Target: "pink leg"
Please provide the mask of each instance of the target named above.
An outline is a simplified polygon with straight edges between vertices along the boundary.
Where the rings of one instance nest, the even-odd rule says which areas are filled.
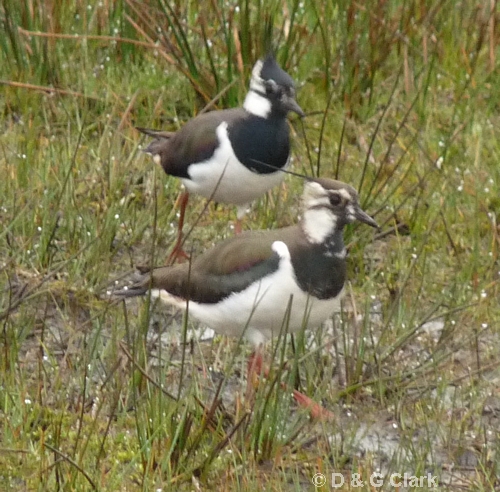
[[[254,393],[254,389],[259,377],[262,372],[263,359],[262,352],[262,347],[261,345],[249,356],[247,363],[247,381],[246,400],[249,401],[252,399]]]
[[[182,248],[183,244],[183,234],[182,234],[184,223],[185,212],[189,199],[189,192],[182,192],[177,202],[180,209],[180,214],[178,224],[178,232],[176,242],[173,249],[168,258],[166,264],[173,264],[176,260],[180,258],[189,259],[189,257]]]
[[[242,221],[241,219],[237,219],[235,225],[234,230],[236,235],[237,234],[241,234],[242,232]]]
[[[263,359],[261,347],[260,345],[250,356],[247,362],[247,376],[254,374],[260,375],[262,372]]]

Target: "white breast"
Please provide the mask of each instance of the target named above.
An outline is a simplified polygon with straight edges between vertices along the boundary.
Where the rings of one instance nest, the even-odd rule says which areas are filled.
[[[218,126],[216,133],[220,144],[211,158],[207,161],[190,166],[189,171],[190,179],[182,179],[183,183],[189,192],[195,193],[208,198],[213,197],[214,201],[242,206],[247,205],[273,187],[281,183],[285,175],[280,171],[268,174],[259,174],[251,171],[239,162],[234,153],[227,132],[227,123],[223,122]]]

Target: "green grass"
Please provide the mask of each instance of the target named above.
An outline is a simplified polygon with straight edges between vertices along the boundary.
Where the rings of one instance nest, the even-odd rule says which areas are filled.
[[[314,490],[311,480],[315,473],[359,473],[366,486],[342,490],[369,490],[368,477],[374,472],[439,476],[440,489],[486,491],[498,486],[499,339],[500,129],[498,80],[499,15],[496,3],[379,1],[367,8],[361,2],[247,2],[213,3],[122,0],[115,2],[0,1],[0,53],[0,292],[0,490]],[[266,348],[272,372],[258,388],[254,405],[244,401],[246,344],[220,337],[205,342],[192,334],[196,323],[164,307],[142,300],[113,305],[104,292],[140,264],[162,264],[175,236],[178,181],[167,177],[139,150],[144,143],[134,125],[176,129],[210,103],[218,109],[242,104],[252,63],[271,48],[297,82],[299,103],[309,115],[302,121],[292,116],[293,171],[337,177],[359,188],[363,205],[383,227],[379,234],[357,225],[345,232],[350,246],[348,288],[343,310],[329,325],[305,336],[281,337]],[[302,181],[288,176],[284,185],[256,203],[245,224],[250,229],[281,227],[296,222]],[[196,254],[229,234],[234,209],[210,205],[186,241]],[[315,422],[295,407],[279,382],[298,387],[336,414],[335,422]],[[186,221],[193,225],[206,203],[193,197]]]

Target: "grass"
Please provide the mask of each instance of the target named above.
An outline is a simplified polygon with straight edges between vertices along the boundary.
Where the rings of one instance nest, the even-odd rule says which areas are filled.
[[[344,473],[344,490],[370,490],[369,475],[379,471],[386,479],[380,490],[391,490],[389,474],[437,475],[440,489],[484,491],[498,487],[499,421],[499,225],[500,207],[498,57],[497,2],[376,2],[372,9],[358,3],[335,4],[315,1],[210,3],[153,1],[53,2],[1,0],[0,18],[5,36],[0,36],[1,129],[0,138],[0,279],[0,486],[1,490],[312,490],[314,474]],[[241,105],[253,61],[271,48],[297,82],[299,102],[309,115],[302,121],[291,117],[294,171],[338,177],[358,187],[365,207],[383,227],[378,234],[359,226],[348,229],[350,282],[342,312],[318,331],[272,341],[266,353],[273,358],[270,377],[259,386],[253,407],[245,402],[242,377],[247,346],[234,340],[201,336],[194,320],[144,300],[115,305],[106,299],[105,291],[139,264],[163,262],[175,235],[178,181],[167,177],[138,150],[145,144],[133,125],[176,129],[208,104],[220,108]],[[245,226],[252,229],[281,227],[296,222],[302,182],[290,176],[283,185],[255,204]],[[229,234],[234,210],[210,205],[187,241],[195,254]],[[298,387],[336,413],[335,422],[313,422],[293,404],[278,382]],[[194,198],[186,219],[193,224],[206,203]],[[356,473],[366,482],[362,488],[349,485]]]

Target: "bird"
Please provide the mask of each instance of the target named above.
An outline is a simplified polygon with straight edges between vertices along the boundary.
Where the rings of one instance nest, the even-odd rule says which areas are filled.
[[[180,208],[177,239],[170,257],[173,261],[180,256],[188,257],[182,249],[182,233],[185,212],[190,192],[215,201],[238,206],[235,232],[241,232],[241,221],[251,202],[282,182],[284,175],[281,171],[288,165],[290,150],[290,139],[287,115],[291,110],[301,117],[306,116],[297,102],[294,81],[278,64],[273,54],[268,54],[265,58],[257,61],[253,67],[248,91],[242,107],[214,111],[197,115],[175,132],[160,131],[137,127],[138,130],[154,139],[143,151],[153,157],[154,162],[161,165],[166,174],[180,178],[185,188],[179,199]]]
[[[305,324],[312,329],[317,328],[338,309],[346,278],[346,249],[343,238],[344,226],[357,220],[376,228],[377,222],[361,208],[356,190],[350,185],[328,178],[307,178],[302,195],[301,218],[295,225],[273,230],[247,231],[225,239],[188,263],[158,267],[142,274],[135,283],[112,294],[115,300],[144,295],[151,291],[151,297],[158,297],[168,304],[189,310],[189,314],[220,334],[235,337],[245,337],[254,347],[248,368],[249,378],[254,367],[261,367],[263,343],[280,333],[286,316],[288,333],[297,333]],[[313,401],[295,390],[294,395],[297,401],[309,405]]]

